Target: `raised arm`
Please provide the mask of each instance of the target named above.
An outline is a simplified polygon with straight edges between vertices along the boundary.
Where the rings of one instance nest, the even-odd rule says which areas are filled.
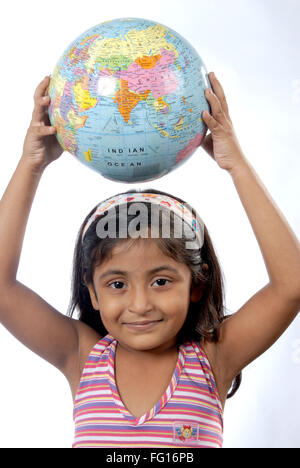
[[[26,226],[31,208],[39,182],[46,167],[61,155],[62,151],[55,137],[55,128],[51,127],[47,113],[49,102],[47,95],[47,90],[49,83],[49,78],[45,78],[37,88],[34,97],[35,104],[31,122],[25,139],[22,156],[3,196],[0,203],[0,322],[17,338],[29,348],[61,370],[66,371],[67,362],[70,356],[76,355],[78,347],[78,326],[77,321],[69,318],[57,311],[37,294],[16,279],[19,262]]]
[[[217,347],[218,360],[230,382],[243,368],[269,348],[287,328],[300,310],[300,246],[296,237],[251,165],[244,155],[237,141],[229,114],[224,92],[218,80],[210,73],[210,78],[214,93],[206,93],[211,106],[211,115],[204,113],[203,117],[211,132],[204,144],[206,151],[214,158],[221,168],[225,169],[230,175],[249,220],[259,245],[269,277],[269,282],[243,305],[237,312],[221,324],[219,331],[219,343]]]

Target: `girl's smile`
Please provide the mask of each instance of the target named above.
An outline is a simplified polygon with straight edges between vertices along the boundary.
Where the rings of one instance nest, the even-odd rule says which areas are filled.
[[[149,321],[131,323],[127,323],[123,324],[125,325],[130,329],[136,331],[143,331],[151,329],[160,323],[163,320],[159,320],[155,321]]]

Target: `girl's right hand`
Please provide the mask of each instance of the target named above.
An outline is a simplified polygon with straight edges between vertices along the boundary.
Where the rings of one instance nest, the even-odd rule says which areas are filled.
[[[48,94],[48,87],[50,82],[50,78],[48,75],[37,87],[34,94],[34,101],[35,105],[32,115],[32,119],[26,135],[23,147],[23,153],[22,157],[36,169],[43,169],[53,161],[60,157],[63,151],[55,135],[56,131],[55,127],[51,126],[50,120],[48,114],[48,107],[50,103],[50,97]]]

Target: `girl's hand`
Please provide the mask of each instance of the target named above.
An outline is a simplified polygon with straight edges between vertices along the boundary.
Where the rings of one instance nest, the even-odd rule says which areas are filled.
[[[213,91],[208,88],[204,91],[211,108],[211,114],[205,110],[202,114],[202,118],[211,133],[206,136],[202,144],[202,146],[207,152],[218,164],[221,168],[231,172],[233,171],[245,161],[245,157],[242,151],[234,131],[233,125],[229,113],[226,98],[222,86],[215,76],[213,72],[209,73],[209,78]]]
[[[22,158],[31,164],[34,169],[43,169],[62,154],[63,150],[56,138],[56,129],[51,125],[48,114],[48,107],[50,103],[50,98],[48,94],[48,87],[50,82],[50,78],[48,75],[37,87],[34,94],[34,101],[35,105],[32,115],[32,119],[25,138]]]

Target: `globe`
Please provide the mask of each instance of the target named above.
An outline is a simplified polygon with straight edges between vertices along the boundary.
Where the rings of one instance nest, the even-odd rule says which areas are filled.
[[[51,100],[49,107],[50,122],[56,129],[56,136],[63,149],[71,154],[80,162],[96,171],[109,180],[126,183],[145,182],[159,178],[179,167],[189,159],[202,142],[208,128],[202,120],[202,111],[210,109],[203,90],[210,86],[206,68],[200,56],[187,40],[167,26],[149,20],[136,18],[121,18],[99,24],[86,31],[70,44],[57,63],[50,80],[49,93]]]

